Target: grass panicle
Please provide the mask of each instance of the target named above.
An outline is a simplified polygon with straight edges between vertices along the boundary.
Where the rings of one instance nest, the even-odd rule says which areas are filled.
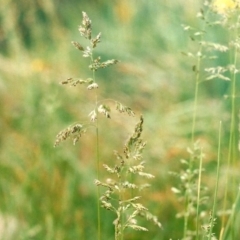
[[[197,240],[240,240],[239,221],[240,215],[239,167],[240,145],[239,113],[240,105],[239,59],[240,45],[240,0],[215,0],[203,1],[189,0],[186,5],[179,1],[129,1],[61,1],[61,8],[58,0],[44,1],[9,0],[0,2],[0,127],[0,239],[11,240],[19,239],[26,240],[104,239]],[[173,172],[174,177],[168,175],[169,170]],[[159,219],[164,227],[162,231]],[[141,111],[144,118],[139,117]]]
[[[127,228],[140,231],[147,231],[147,229],[137,224],[135,217],[142,216],[160,227],[162,226],[155,216],[150,213],[149,210],[138,201],[141,197],[141,192],[146,184],[138,185],[133,182],[136,175],[147,180],[155,177],[153,175],[144,171],[144,161],[141,161],[142,157],[142,152],[146,143],[142,141],[141,137],[143,125],[143,117],[140,118],[140,122],[136,125],[134,133],[128,140],[125,146],[123,156],[115,152],[118,163],[114,168],[100,162],[99,135],[99,124],[98,119],[101,115],[109,119],[111,118],[111,111],[112,105],[107,102],[115,102],[115,110],[120,113],[125,113],[130,116],[136,115],[131,108],[118,101],[111,99],[104,99],[98,100],[99,98],[97,91],[99,86],[96,80],[95,72],[101,68],[105,68],[118,63],[118,60],[113,59],[102,61],[100,56],[94,58],[95,50],[100,42],[102,33],[98,33],[96,37],[92,39],[92,22],[86,13],[82,12],[83,17],[82,24],[79,28],[80,35],[89,41],[89,46],[83,46],[80,42],[72,41],[73,46],[82,52],[82,57],[90,59],[89,69],[92,73],[92,76],[86,79],[78,78],[69,78],[61,82],[62,85],[67,85],[75,87],[79,85],[86,85],[86,89],[96,91],[95,100],[95,108],[91,110],[88,116],[89,123],[77,123],[66,128],[58,133],[54,146],[56,147],[62,142],[72,137],[74,145],[90,126],[96,128],[96,158],[97,178],[100,179],[100,165],[101,163],[108,173],[115,174],[116,180],[108,179],[105,183],[98,180],[94,181],[97,187],[97,199],[99,199],[97,208],[98,218],[98,240],[101,240],[101,226],[100,203],[103,208],[115,212],[117,217],[115,221],[115,240],[123,239],[124,230]],[[132,193],[137,188],[139,192],[139,196],[128,198],[126,191],[130,189]],[[105,187],[108,190],[101,196],[99,186]]]
[[[239,47],[239,30],[240,26],[239,17],[239,5],[232,1],[232,5],[222,4],[218,1],[209,2],[205,1],[204,6],[196,16],[203,20],[203,26],[200,30],[188,25],[183,25],[184,29],[189,32],[190,39],[198,44],[197,51],[184,53],[187,56],[196,59],[196,64],[192,65],[192,69],[195,74],[195,84],[194,101],[192,127],[192,145],[195,141],[197,125],[197,108],[199,100],[199,85],[212,80],[221,80],[230,82],[230,92],[229,96],[231,109],[230,114],[229,143],[227,161],[227,174],[224,189],[223,212],[227,212],[227,200],[229,192],[230,182],[235,182],[230,174],[230,166],[234,166],[239,155],[237,147],[237,110],[237,93],[236,89],[237,83],[237,75],[239,71],[237,67]],[[188,166],[183,175],[178,174],[181,180],[185,190],[183,191],[177,188],[173,188],[174,193],[184,193],[185,204],[185,208],[182,214],[184,217],[184,228],[183,239],[192,239],[195,234],[194,230],[189,232],[189,223],[191,214],[196,212],[195,205],[197,206],[196,223],[196,239],[199,239],[199,216],[201,182],[202,154],[198,152],[199,170],[198,188],[196,182],[197,178],[194,165],[194,153],[200,150],[194,147],[194,151],[190,151],[191,156],[189,162],[183,161]],[[213,227],[216,223],[215,215],[216,213],[216,202],[219,178],[220,144],[220,137],[219,135],[218,158],[218,162],[216,178],[216,184],[213,205],[213,211],[210,215],[209,222],[203,226],[204,233],[200,234],[209,239],[215,239],[213,232]],[[209,34],[214,28],[223,31],[229,38],[224,42],[219,42],[215,39],[211,41]],[[222,215],[221,228],[224,233],[224,227],[226,224],[226,215]],[[219,65],[223,58],[228,58],[228,63],[224,65]],[[235,234],[231,232],[233,239],[235,238]],[[224,8],[219,6],[225,6]],[[196,198],[198,199],[196,203]]]
[[[103,165],[109,175],[106,181],[95,180],[95,184],[106,189],[100,199],[102,207],[115,213],[116,217],[114,222],[115,228],[115,240],[124,239],[124,231],[128,228],[139,231],[148,231],[148,229],[138,224],[138,217],[144,217],[146,220],[151,221],[156,225],[161,228],[161,224],[158,220],[156,216],[152,215],[146,207],[141,202],[141,192],[147,185],[145,179],[151,179],[155,177],[151,173],[144,172],[145,166],[145,162],[141,159],[143,158],[142,153],[146,144],[141,138],[143,127],[143,117],[141,117],[140,122],[136,125],[134,133],[130,136],[125,145],[122,154],[116,151],[115,150],[116,164],[113,166]],[[140,183],[138,178],[143,179]]]
[[[204,156],[198,142],[194,144],[193,150],[188,147],[189,159],[182,159],[181,163],[183,167],[181,173],[173,172],[170,173],[179,179],[180,185],[175,187],[172,187],[172,191],[179,197],[179,201],[184,202],[184,207],[183,211],[177,214],[177,218],[184,218],[184,224],[183,239],[187,239],[194,236],[198,239],[200,239],[199,236],[202,235],[201,230],[201,223],[203,222],[206,215],[206,210],[207,202],[209,198],[207,194],[207,187],[201,183],[201,175],[204,170],[202,167],[202,163]],[[191,224],[194,223],[195,229],[189,229],[189,225],[193,225]]]

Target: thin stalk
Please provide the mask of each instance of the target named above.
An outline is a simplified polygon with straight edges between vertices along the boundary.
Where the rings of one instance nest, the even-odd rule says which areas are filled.
[[[201,43],[203,40],[203,34],[205,34],[206,30],[207,22],[206,24],[206,19],[208,15],[209,11],[209,9],[208,9],[204,18],[204,23],[202,32],[204,33],[200,36],[200,45],[197,54],[198,58],[197,59],[197,63],[195,67],[196,74],[195,77],[195,85],[194,100],[192,124],[192,130],[191,135],[192,145],[194,142],[195,134],[196,120],[197,114],[197,110],[198,96],[199,90],[200,76],[200,72],[202,56],[203,45]]]
[[[231,95],[231,116],[230,131],[229,144],[228,149],[227,168],[227,173],[225,186],[224,197],[223,207],[224,211],[226,211],[227,205],[227,201],[228,189],[230,174],[230,164],[232,159],[233,161],[235,156],[236,136],[235,129],[236,121],[235,123],[236,109],[236,74],[234,70],[232,77]],[[234,66],[236,66],[237,62],[237,48],[235,47],[233,63]],[[224,214],[222,218],[221,228],[224,229],[224,228],[226,221],[226,217]]]
[[[192,121],[191,140],[192,145],[194,145],[195,137],[196,120],[197,116],[197,108],[199,91],[200,75],[201,62],[202,58],[202,52],[203,46],[204,45],[200,44],[197,54],[198,58],[197,59],[197,63],[195,67],[196,74],[195,75],[195,82],[194,99],[193,112]],[[183,239],[185,239],[187,235],[188,224],[189,218],[189,214],[187,213],[184,218],[184,232]],[[187,209],[189,208],[190,200],[188,194],[185,194],[185,204]],[[191,172],[193,167],[192,159],[190,159],[190,164],[189,166]],[[205,33],[206,25],[206,20],[204,23],[203,30],[202,32]],[[202,36],[201,34],[200,41],[201,42],[202,40]],[[208,11],[207,10],[206,16],[208,15]]]
[[[97,179],[100,179],[99,172],[100,172],[99,167],[100,169],[100,162],[99,145],[99,133],[98,124],[98,120],[96,120],[96,157],[97,173]],[[100,204],[100,189],[98,185],[97,188],[97,205],[98,221],[98,240],[101,240],[101,221]]]
[[[196,232],[197,230],[196,234],[197,240],[199,239],[199,214],[200,198],[200,193],[201,185],[202,169],[202,161],[203,163],[202,149],[200,155],[199,171],[198,181],[197,192],[197,206],[196,221]]]
[[[124,190],[122,185],[124,184],[122,184],[121,183],[121,188],[119,192],[119,201],[120,207],[118,207],[118,211],[120,224],[120,229],[118,224],[117,226],[117,229],[115,229],[115,239],[118,240],[123,240],[124,238],[124,225],[123,227],[124,222],[123,207],[124,207],[123,204],[124,204],[123,201],[124,197],[123,194],[123,190]],[[119,181],[122,183],[122,177],[120,174]],[[122,174],[122,173],[123,172],[119,173]]]
[[[96,118],[96,165],[97,175],[97,179],[100,179],[100,159],[99,142],[99,131],[98,114],[97,108],[98,106],[98,98],[97,89],[96,92],[95,100]],[[97,216],[98,220],[97,222],[98,236],[98,240],[101,240],[101,219],[100,202],[100,188],[101,187],[97,186]],[[93,79],[94,83],[96,81],[95,72],[93,69],[92,74]],[[93,54],[92,52],[91,59],[91,63],[95,62],[94,61]]]
[[[234,220],[236,216],[235,217],[236,213],[236,209],[240,207],[240,187],[238,190],[238,193],[236,197],[236,201],[235,199],[233,206],[232,204],[231,214],[228,220],[228,222],[225,229],[223,236],[221,239],[227,240],[228,239],[235,239],[234,237],[233,226]]]
[[[122,212],[120,212],[121,216],[121,229],[120,227],[121,231],[121,240],[125,239],[124,238],[124,225],[123,227],[124,221],[123,208],[123,206],[122,206],[120,211]]]
[[[185,214],[184,217],[184,231],[183,238],[184,240],[187,234],[188,222],[188,213],[189,215],[188,211],[189,213],[188,208],[189,204],[189,200],[188,195],[187,197],[185,193],[185,200],[186,198],[185,203],[187,209]]]
[[[200,69],[200,65],[201,61],[200,62],[200,57],[198,57],[197,66],[197,70],[195,82],[195,86],[194,101],[193,111],[192,130],[191,140],[192,144],[194,143],[196,122],[197,112],[198,95],[199,91],[199,86],[200,72],[199,74]],[[200,49],[200,53],[202,48],[202,46]]]
[[[185,239],[187,235],[188,226],[189,214],[189,209],[190,201],[188,188],[185,192],[185,197],[184,195],[185,203],[185,207],[186,211],[185,209],[184,220],[184,226],[183,239]],[[189,163],[189,170],[192,174],[193,163],[193,161],[192,157],[193,159],[192,155]],[[192,184],[191,183],[189,178],[188,181],[188,185]]]
[[[221,134],[222,126],[222,122],[220,121],[219,127],[218,144],[218,149],[217,166],[217,170],[216,183],[214,197],[213,208],[212,212],[212,216],[209,235],[208,238],[208,240],[211,240],[212,236],[211,238],[213,227],[214,219],[216,212],[216,204],[217,196],[219,181],[219,176],[220,162],[221,146]]]

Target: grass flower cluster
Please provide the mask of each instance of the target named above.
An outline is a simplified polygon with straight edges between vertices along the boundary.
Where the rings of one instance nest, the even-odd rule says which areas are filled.
[[[140,117],[140,122],[136,125],[134,133],[130,136],[126,143],[122,155],[115,151],[116,161],[115,166],[111,167],[101,162],[100,158],[99,139],[99,125],[98,120],[99,116],[103,116],[109,119],[111,118],[111,105],[107,102],[114,103],[115,109],[120,113],[125,113],[130,116],[136,115],[131,108],[124,105],[120,102],[112,99],[103,99],[99,100],[98,91],[99,86],[96,79],[96,71],[102,68],[105,68],[118,63],[118,60],[113,59],[102,61],[100,56],[95,57],[95,50],[100,42],[102,33],[98,33],[96,37],[92,39],[92,23],[87,14],[83,12],[83,17],[82,24],[79,28],[80,35],[89,41],[89,46],[84,47],[79,42],[73,41],[72,45],[82,52],[82,57],[90,59],[89,68],[93,75],[87,79],[75,78],[68,78],[60,83],[64,85],[76,86],[84,84],[87,90],[95,91],[95,107],[88,113],[88,123],[78,122],[61,131],[57,134],[54,146],[56,147],[62,142],[70,138],[73,140],[74,146],[81,136],[86,132],[89,127],[94,127],[96,131],[96,156],[97,176],[95,182],[98,189],[97,193],[98,203],[97,209],[98,215],[98,239],[101,239],[101,223],[100,206],[115,213],[116,217],[114,222],[115,230],[115,240],[119,240],[124,239],[124,231],[129,228],[139,231],[147,231],[147,228],[140,226],[137,222],[137,217],[141,216],[147,220],[151,221],[159,227],[162,227],[156,216],[152,215],[146,207],[141,202],[141,192],[144,188],[150,186],[146,182],[139,184],[137,178],[150,179],[155,177],[153,175],[144,171],[144,166],[145,162],[142,159],[142,152],[146,144],[141,138],[143,127],[143,116]],[[100,181],[100,165],[103,166],[110,176],[106,181]],[[99,187],[102,187],[107,190],[101,195]]]
[[[192,67],[195,77],[195,97],[193,109],[192,132],[192,138],[193,150],[189,151],[191,156],[189,161],[182,160],[183,165],[188,167],[181,174],[177,174],[182,184],[182,190],[175,188],[171,189],[178,194],[182,194],[185,203],[185,207],[182,213],[178,214],[184,216],[183,239],[236,239],[239,234],[239,227],[236,233],[234,229],[233,217],[231,216],[236,215],[235,208],[228,211],[227,200],[229,195],[234,198],[237,194],[238,184],[231,175],[230,170],[230,166],[235,166],[239,155],[237,135],[237,92],[236,88],[237,84],[237,75],[239,71],[237,67],[239,47],[239,6],[237,2],[229,1],[214,1],[212,4],[205,0],[204,6],[196,16],[201,19],[203,24],[201,29],[197,29],[191,26],[184,25],[184,30],[188,31],[191,40],[198,44],[197,51],[184,53],[184,55],[195,59],[195,63]],[[199,89],[202,84],[214,80],[221,80],[230,82],[230,92],[225,98],[230,99],[231,112],[230,117],[228,153],[225,159],[227,159],[226,165],[228,170],[223,188],[223,206],[218,206],[219,208],[223,207],[223,211],[216,211],[216,205],[218,194],[219,170],[220,166],[221,133],[222,119],[220,119],[217,167],[215,193],[212,197],[213,200],[206,198],[202,181],[203,157],[201,148],[197,147],[195,141],[198,136],[196,130],[196,121],[198,117]],[[216,39],[209,39],[209,34],[213,29],[221,29],[228,38],[224,42],[220,42]],[[208,205],[209,218],[208,222],[200,224],[201,216],[204,216],[200,211],[203,207],[203,203],[211,201],[212,207]],[[221,222],[220,233],[214,234],[214,227],[217,223],[217,220]],[[226,65],[217,65],[225,58],[229,59]],[[235,193],[229,189],[235,188]],[[195,214],[195,220],[190,218]],[[239,201],[236,199],[233,206]],[[199,166],[195,166],[196,160]],[[195,227],[191,229],[192,224]]]
[[[240,47],[239,31],[240,27],[239,6],[237,2],[226,2],[222,5],[218,0],[211,3],[205,0],[203,8],[199,12],[196,17],[201,20],[202,24],[200,28],[187,25],[183,25],[184,30],[188,32],[190,38],[196,45],[196,50],[182,53],[193,60],[192,70],[195,83],[193,106],[191,140],[188,149],[189,158],[180,160],[182,168],[179,172],[171,172],[178,179],[179,185],[172,187],[172,191],[176,194],[184,207],[177,215],[177,218],[183,218],[182,240],[204,239],[235,240],[239,234],[235,229],[237,218],[237,208],[239,201],[238,179],[231,176],[230,171],[231,167],[237,166],[239,151],[238,147],[239,137],[237,133],[238,129],[237,78],[239,72],[238,65],[238,55]],[[145,163],[143,153],[146,143],[141,139],[144,121],[142,115],[134,131],[125,144],[122,153],[115,151],[115,159],[110,166],[100,160],[99,135],[99,117],[111,118],[113,102],[118,113],[125,113],[131,116],[135,115],[132,109],[113,99],[99,99],[98,90],[100,86],[96,79],[96,73],[99,69],[108,67],[117,64],[118,60],[113,59],[102,61],[100,56],[96,56],[95,51],[101,40],[101,32],[92,38],[92,22],[84,11],[82,24],[79,28],[80,35],[90,43],[86,47],[75,41],[71,43],[82,53],[82,57],[90,59],[89,69],[93,75],[87,79],[77,78],[72,78],[62,81],[62,84],[72,86],[85,85],[88,91],[95,91],[95,107],[89,111],[87,123],[78,122],[68,127],[59,133],[56,138],[55,147],[68,138],[72,138],[74,146],[79,139],[90,127],[95,129],[96,143],[96,167],[97,171],[95,183],[97,187],[98,239],[101,239],[101,221],[100,206],[109,211],[113,212],[115,216],[114,224],[115,240],[123,240],[125,229],[131,229],[141,231],[149,231],[139,220],[140,216],[151,221],[161,229],[162,226],[157,217],[152,214],[142,202],[142,192],[150,185],[145,179],[153,179],[154,175],[145,171]],[[200,140],[197,140],[203,136],[197,132],[198,116],[198,106],[201,99],[200,92],[201,86],[213,80],[219,80],[230,83],[230,90],[225,99],[229,100],[231,110],[229,123],[228,140],[228,149],[226,166],[227,170],[226,180],[223,187],[223,193],[219,193],[219,183],[221,164],[222,125],[227,123],[219,119],[218,149],[217,153],[214,190],[210,189],[208,185],[204,180],[207,174],[204,167],[205,154]],[[207,34],[217,28],[228,36],[224,43]],[[101,179],[102,174],[100,165],[105,169],[107,176],[105,180]],[[231,207],[228,203],[229,196],[235,200]],[[226,64],[220,64],[225,58],[229,59]],[[220,195],[223,201],[218,200]],[[217,205],[220,201],[222,206]],[[231,191],[232,187],[235,191]]]
[[[95,239],[108,240],[112,239],[125,240],[239,240],[240,199],[239,178],[240,101],[239,62],[240,38],[240,0],[168,1],[77,1],[42,1],[10,0],[1,2],[0,13],[0,122],[0,240],[7,240],[56,240]]]
[[[156,216],[152,215],[146,207],[141,202],[141,191],[150,185],[145,182],[140,184],[137,183],[137,177],[140,178],[153,179],[153,175],[144,171],[144,162],[142,159],[142,152],[146,143],[141,138],[143,127],[143,117],[141,117],[140,122],[136,125],[134,133],[128,139],[123,150],[123,154],[115,151],[116,162],[115,166],[111,167],[105,164],[104,167],[108,173],[110,173],[113,177],[109,178],[104,182],[97,180],[94,183],[107,189],[100,199],[102,207],[115,213],[116,217],[114,222],[115,228],[115,240],[123,239],[123,234],[125,229],[129,228],[140,231],[148,231],[147,228],[143,227],[138,224],[137,217],[143,217],[160,227],[162,227]]]

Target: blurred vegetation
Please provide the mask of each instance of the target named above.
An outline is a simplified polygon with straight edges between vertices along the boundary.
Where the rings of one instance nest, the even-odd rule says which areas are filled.
[[[187,156],[186,152],[191,134],[192,102],[194,94],[194,83],[191,61],[180,53],[195,47],[181,27],[182,23],[199,26],[199,21],[196,17],[200,3],[193,0],[187,1],[171,1],[115,0],[111,1],[101,0],[78,1],[56,0],[37,0],[33,1],[19,0],[2,0],[0,8],[0,145],[0,208],[2,219],[0,217],[0,237],[7,240],[16,239],[57,240],[72,239],[96,239],[96,208],[95,187],[93,182],[96,177],[94,168],[95,146],[91,134],[85,135],[75,147],[68,143],[63,146],[52,148],[56,134],[63,128],[81,118],[80,112],[84,111],[88,113],[87,99],[93,98],[80,88],[61,87],[58,82],[69,77],[88,77],[87,66],[78,51],[69,42],[79,39],[78,27],[81,21],[81,12],[86,11],[92,20],[95,33],[102,32],[101,55],[107,59],[115,58],[121,61],[117,66],[98,72],[97,77],[104,88],[100,89],[102,96],[106,95],[118,99],[144,115],[145,119],[144,137],[148,143],[145,156],[149,169],[156,177],[145,197],[150,209],[157,215],[164,228],[163,232],[150,225],[148,233],[129,233],[125,239],[179,239],[182,235],[182,220],[175,218],[176,213],[183,208],[169,189],[177,182],[167,172],[179,170],[179,160]],[[229,121],[228,102],[222,98],[229,91],[229,83],[218,81],[202,84],[198,110],[197,133],[206,154],[204,165],[210,174],[206,181],[210,190],[214,188],[214,178],[216,164],[218,125],[221,119],[226,125]],[[113,149],[121,149],[127,136],[131,133],[137,118],[126,124],[125,117],[114,116],[111,122],[103,119],[100,125],[101,157],[106,162],[114,161]],[[113,216],[103,209],[103,239],[113,239]],[[218,30],[209,38],[225,38]],[[227,150],[227,144],[223,144],[223,155]],[[227,126],[223,135],[228,135]]]

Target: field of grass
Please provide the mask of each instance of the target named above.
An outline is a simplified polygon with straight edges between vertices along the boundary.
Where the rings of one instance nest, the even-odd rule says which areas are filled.
[[[105,189],[94,185],[95,179],[109,182],[109,174],[102,165],[115,166],[114,149],[122,154],[124,145],[139,121],[140,114],[144,119],[142,137],[147,143],[141,157],[145,163],[146,171],[154,175],[154,179],[146,179],[152,185],[142,192],[140,201],[161,223],[162,229],[142,218],[138,218],[138,225],[146,227],[148,231],[136,231],[128,228],[121,240],[209,239],[240,240],[239,157],[239,76],[238,72],[239,52],[239,9],[230,1],[218,1],[214,13],[209,6],[202,6],[201,1],[131,0],[47,1],[3,0],[0,7],[0,209],[0,240],[7,240],[86,240],[109,240],[115,237],[114,222],[117,216],[101,207],[99,220],[97,209],[98,201],[96,193],[103,194]],[[78,28],[82,23],[82,11],[87,13],[92,21],[92,30],[94,37],[101,31],[101,40],[96,49],[96,57],[100,55],[102,60],[115,59],[119,60],[118,64],[97,71],[95,75],[99,85],[98,96],[102,99],[116,99],[135,111],[134,117],[112,111],[111,119],[98,118],[98,143],[94,128],[88,130],[74,146],[70,140],[54,147],[56,135],[71,124],[87,121],[89,112],[95,107],[95,93],[80,86],[73,87],[58,84],[71,77],[87,78],[92,74],[88,67],[90,61],[82,56],[82,52],[75,49],[70,41],[77,41],[84,45],[89,43],[79,35]],[[98,173],[96,166],[96,154],[100,161]],[[101,222],[101,239],[99,235],[98,221]]]

